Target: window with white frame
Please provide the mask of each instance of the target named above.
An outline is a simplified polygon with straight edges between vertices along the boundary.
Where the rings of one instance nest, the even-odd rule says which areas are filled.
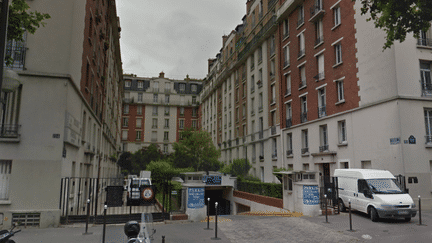
[[[128,138],[128,131],[127,130],[123,130],[122,133],[122,140],[127,140]]]
[[[342,121],[338,121],[338,138],[339,144],[346,144],[347,142],[347,136],[346,125],[346,121],[344,120],[340,120]]]
[[[306,70],[305,65],[301,65],[303,66],[299,67],[300,79],[300,88],[306,87],[307,84],[306,79]]]
[[[289,103],[286,103],[286,127],[291,127],[292,125],[292,111],[291,102],[287,102]]]
[[[142,81],[138,81],[138,89],[143,89],[143,82]]]
[[[333,8],[334,25],[335,26],[337,26],[341,24],[341,22],[340,7],[338,6]]]
[[[425,123],[426,133],[426,144],[432,144],[432,109],[429,108],[424,110]]]
[[[297,25],[298,27],[302,25],[303,23],[304,25],[304,8],[303,4],[299,6],[298,9],[298,20]]]
[[[138,93],[138,102],[142,102],[143,100],[143,93]]]
[[[164,128],[169,128],[169,119],[165,119],[164,124]]]
[[[286,38],[289,36],[289,20],[287,17],[283,22],[283,37]]]
[[[276,102],[276,92],[275,87],[276,89],[275,85],[271,85],[271,104],[275,104]]]
[[[305,94],[304,96],[300,97],[301,113],[301,122],[307,122],[307,99]]]
[[[305,54],[305,41],[304,32],[303,32],[298,35],[298,46],[299,50],[298,57],[299,58],[303,57]]]
[[[291,93],[291,74],[287,73],[289,74],[285,74],[285,76],[284,74],[286,87],[285,96],[292,94]]]
[[[432,91],[431,72],[431,66],[432,62],[424,61],[420,61],[420,70],[421,80],[422,94],[423,96],[427,96],[432,95]]]
[[[152,131],[152,135],[151,140],[152,142],[156,142],[157,140],[157,131]]]
[[[315,45],[321,44],[324,40],[323,31],[323,22],[322,17],[315,22]]]
[[[262,111],[263,109],[263,95],[264,94],[260,93],[258,99],[258,111]]]
[[[326,112],[326,96],[325,87],[318,89],[318,116],[319,118],[323,117],[327,115]]]
[[[141,133],[143,132],[140,131],[136,131],[136,140],[141,140]]]
[[[292,147],[292,133],[287,133],[287,152],[286,150],[287,156],[291,156],[293,154]]]
[[[179,122],[179,129],[184,129],[184,119],[180,119]]]
[[[319,127],[320,133],[320,144],[319,151],[321,152],[328,151],[328,138],[327,129],[327,125],[322,125]]]
[[[137,128],[141,128],[142,124],[142,118],[137,118],[136,121],[136,126]]]
[[[11,172],[12,164],[12,160],[0,160],[0,200],[8,200],[9,198],[9,189]]]
[[[165,102],[167,105],[170,101],[170,96],[171,95],[167,94],[165,96]]]
[[[277,157],[277,142],[276,138],[272,138],[272,159],[276,159]]]
[[[317,62],[318,72],[316,76],[314,77],[316,80],[317,81],[323,80],[325,78],[324,65],[324,54],[321,54],[316,57]]]
[[[168,141],[169,139],[169,133],[170,132],[166,131],[164,133],[164,141]]]
[[[153,110],[152,114],[154,115],[158,115],[158,106],[153,106]]]
[[[308,147],[308,130],[306,129],[304,130],[302,130],[301,135],[302,148],[301,153],[304,154],[308,153],[309,152]]]
[[[124,114],[129,114],[129,105],[124,105],[124,109],[122,110],[124,110]]]
[[[157,128],[158,123],[158,119],[157,118],[153,118],[152,121],[152,128]]]
[[[153,97],[153,103],[157,103],[158,101],[158,94],[154,94]]]
[[[193,92],[197,92],[197,85],[195,84],[191,84],[191,91]]]
[[[123,117],[123,127],[128,127],[129,118],[127,117]]]
[[[127,88],[131,87],[131,81],[130,80],[126,80],[125,83],[125,87]]]
[[[338,95],[338,102],[343,102],[344,100],[344,89],[343,80],[337,80],[336,83]]]
[[[139,105],[137,107],[137,115],[142,115],[142,107],[143,106]]]
[[[342,50],[341,43],[339,43],[334,45],[335,53],[335,65],[342,63]]]
[[[290,64],[290,60],[289,53],[290,55],[289,45],[287,45],[283,47],[284,63],[284,68],[288,67]]]
[[[180,83],[179,86],[179,90],[182,92],[186,91],[185,90],[186,84],[182,83]]]

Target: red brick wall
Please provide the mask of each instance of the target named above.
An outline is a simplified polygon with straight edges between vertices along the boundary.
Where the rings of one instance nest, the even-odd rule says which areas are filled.
[[[281,199],[270,197],[258,195],[240,191],[233,191],[233,196],[236,197],[252,201],[262,204],[279,208],[283,208],[283,199]]]

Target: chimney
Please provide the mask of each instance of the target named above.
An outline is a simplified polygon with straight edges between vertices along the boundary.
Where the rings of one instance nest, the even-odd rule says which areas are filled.
[[[216,59],[208,59],[208,73],[210,73],[211,68]]]
[[[164,72],[163,71],[159,74],[159,78],[164,78]]]
[[[253,1],[251,0],[247,0],[246,5],[247,8],[246,15],[249,14]]]
[[[223,40],[223,45],[221,46],[225,46],[225,44],[228,38],[228,36],[224,35],[222,36]]]

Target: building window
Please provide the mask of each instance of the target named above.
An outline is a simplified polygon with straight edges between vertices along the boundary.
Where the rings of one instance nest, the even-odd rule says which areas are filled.
[[[302,130],[302,137],[301,135],[302,142],[302,146],[301,153],[304,154],[308,153],[309,152],[308,147],[308,130],[306,129],[307,130]]]
[[[319,127],[320,133],[320,144],[319,151],[322,152],[328,151],[328,138],[327,129],[327,125],[323,125]]]
[[[242,106],[242,115],[244,119],[246,116],[246,107],[244,103]]]
[[[142,107],[143,106],[139,105],[137,107],[137,115],[142,115]]]
[[[123,127],[128,127],[128,124],[129,118],[125,117],[123,119]]]
[[[420,33],[420,38],[418,40],[417,44],[420,46],[425,46],[432,47],[432,32],[430,28],[427,32],[421,30]]]
[[[305,88],[307,84],[306,79],[306,72],[305,65],[301,65],[303,66],[299,67],[300,81],[299,87],[300,89]]]
[[[304,123],[302,122],[307,122],[307,101],[306,96],[302,96],[300,99],[301,105],[301,122]]]
[[[317,56],[316,61],[317,59],[317,65],[318,69],[317,72],[318,72],[316,76],[314,77],[316,81],[319,81],[324,79],[325,78],[324,65],[324,54],[320,54],[322,55]]]
[[[195,129],[197,128],[197,120],[192,120],[192,128]]]
[[[129,105],[124,105],[124,114],[129,114]]]
[[[285,96],[287,96],[291,94],[291,75],[289,74],[284,75],[285,77],[286,89]]]
[[[153,110],[152,114],[155,116],[159,115],[158,114],[158,106],[153,106]]]
[[[335,51],[335,65],[343,63],[342,62],[342,50],[340,42],[339,44],[334,45]]]
[[[315,22],[315,45],[317,45],[321,44],[324,40],[323,33],[323,24],[322,17]]]
[[[298,18],[297,27],[299,27],[304,24],[304,6],[302,5],[301,4],[298,8]]]
[[[127,88],[131,87],[131,81],[127,80],[125,82],[125,87]]]
[[[423,96],[427,96],[432,95],[432,91],[431,72],[431,62],[421,61],[420,62],[420,70],[421,80],[422,94]]]
[[[184,129],[184,120],[182,119],[180,120],[179,121],[179,129]]]
[[[166,131],[164,133],[164,141],[168,141],[169,139],[169,133],[170,132]]]
[[[153,118],[152,121],[152,128],[157,128],[158,126],[157,127],[158,123],[158,119],[157,118]]]
[[[292,111],[291,102],[290,102],[286,104],[286,127],[288,128],[292,126]]]
[[[287,45],[283,47],[284,63],[284,68],[288,67],[290,64],[290,60],[289,53],[290,55],[289,45]]]
[[[168,144],[164,144],[163,147],[163,152],[164,154],[168,154]]]
[[[338,102],[344,102],[344,89],[343,80],[340,80],[336,81],[336,82],[338,94]]]
[[[254,87],[256,86],[254,86],[255,80],[254,75],[252,75],[251,78],[251,93],[253,93],[255,89]]]
[[[197,115],[197,108],[192,108],[192,117],[196,117]]]
[[[143,100],[143,93],[138,93],[138,102],[142,102]]]
[[[364,169],[372,169],[371,161],[361,161],[361,168]]]
[[[141,118],[137,118],[136,121],[136,126],[137,128],[141,128],[142,124],[142,119]]]
[[[166,110],[164,112],[165,116],[169,116],[170,114],[170,108],[171,107],[167,106],[163,109]]]
[[[143,82],[142,81],[138,81],[138,89],[143,89]]]
[[[152,142],[156,142],[157,140],[157,131],[152,131],[152,135],[151,140]]]
[[[258,110],[260,113],[263,109],[263,95],[264,94],[260,93],[258,99]]]
[[[254,54],[252,54],[250,58],[250,69],[253,70],[254,68],[255,59],[254,58]]]
[[[259,46],[258,51],[258,63],[261,63],[262,61],[263,55],[262,50],[262,46]]]
[[[168,104],[169,104],[170,100],[170,95],[166,94],[165,97],[165,103]]]
[[[346,124],[345,120],[341,120],[343,121],[338,121],[338,130],[339,144],[346,144],[347,142]]]
[[[271,101],[270,103],[271,105],[276,103],[276,92],[275,87],[276,89],[275,85],[271,85]]]
[[[141,131],[136,131],[136,140],[141,140]]]
[[[339,6],[334,8],[333,8],[334,24],[335,27],[341,24],[340,8]]]
[[[127,130],[123,130],[122,133],[122,140],[127,140],[128,138],[128,131]]]
[[[319,118],[323,117],[327,115],[326,112],[326,95],[325,88],[320,88],[322,89],[318,89],[318,116]]]
[[[12,160],[0,160],[0,200],[8,200],[9,198],[9,188],[10,178],[11,172]]]
[[[191,87],[191,91],[193,92],[197,92],[197,85],[196,84],[192,84]]]
[[[169,119],[165,119],[164,128],[169,128]]]
[[[180,83],[179,86],[180,91],[182,92],[186,91],[185,90],[186,85],[184,83]]]
[[[298,35],[298,44],[299,50],[298,57],[299,59],[303,57],[305,54],[305,41],[304,32],[303,32]]]
[[[292,156],[293,153],[292,148],[292,133],[288,133],[287,136],[287,148],[286,155],[288,156]]]
[[[284,20],[283,23],[283,38],[285,38],[289,37],[289,20],[288,18]]]
[[[277,143],[276,138],[272,138],[272,159],[276,159],[277,157]]]
[[[180,105],[183,106],[185,105],[185,96],[181,95],[183,96],[180,96]]]
[[[425,109],[424,112],[425,119],[426,135],[426,144],[432,144],[432,109]]]
[[[154,94],[153,97],[153,103],[157,103],[158,101],[158,94]]]

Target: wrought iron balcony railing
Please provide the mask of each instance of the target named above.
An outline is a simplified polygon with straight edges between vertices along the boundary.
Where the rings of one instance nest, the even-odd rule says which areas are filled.
[[[286,151],[286,156],[291,156],[293,153],[292,149]]]
[[[318,116],[319,118],[323,117],[327,115],[326,112],[326,106],[322,106],[318,107]]]
[[[28,48],[24,46],[24,44],[20,42],[10,41],[6,44],[5,52],[5,56],[9,56],[12,58],[12,62],[8,64],[8,68],[17,69],[24,69],[25,66],[26,52]],[[4,65],[6,64],[5,62]]]
[[[319,151],[322,152],[328,151],[328,145],[324,145],[319,147]]]
[[[432,144],[432,135],[427,135],[425,136],[426,142],[426,144]]]
[[[19,135],[19,129],[20,125],[16,124],[1,124],[0,127],[0,138],[17,138]]]
[[[428,82],[421,82],[422,88],[422,96],[431,96],[432,94],[432,82],[430,81]]]
[[[292,126],[292,118],[287,118],[286,121],[286,127],[288,128]]]
[[[305,154],[309,152],[309,149],[307,148],[302,148],[301,151],[302,154]]]
[[[301,117],[301,121],[302,123],[307,122],[307,111],[303,112],[302,111],[300,115]]]
[[[318,14],[322,11],[323,11],[323,5],[321,0],[316,1],[315,3],[310,9],[311,18]]]
[[[422,46],[432,47],[432,39],[430,38],[419,38],[417,41],[417,45]]]

